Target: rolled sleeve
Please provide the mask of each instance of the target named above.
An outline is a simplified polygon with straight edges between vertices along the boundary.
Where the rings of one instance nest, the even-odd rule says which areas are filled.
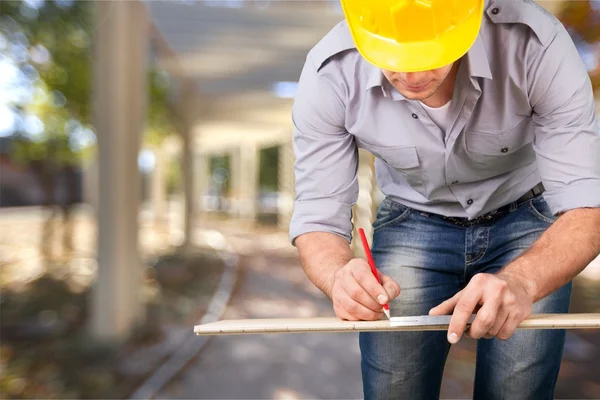
[[[544,197],[555,214],[582,207],[600,207],[600,137],[597,130],[594,97],[589,76],[573,42],[566,31],[561,27],[552,42],[540,52],[529,68],[530,100],[533,108],[534,138],[534,146],[539,171],[546,190]]]
[[[309,56],[302,72],[292,110],[293,130],[293,145],[295,156],[294,168],[296,196],[290,226],[290,239],[294,246],[296,237],[309,232],[327,232],[339,235],[350,241],[352,237],[352,208],[358,197],[357,167],[358,152],[354,137],[345,130],[345,119],[344,92],[335,74],[327,72],[326,67],[318,73]]]

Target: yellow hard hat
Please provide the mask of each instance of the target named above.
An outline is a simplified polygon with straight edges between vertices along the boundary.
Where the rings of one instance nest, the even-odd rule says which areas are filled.
[[[357,49],[366,60],[380,68],[398,72],[415,72],[435,69],[451,64],[466,54],[476,39],[480,28],[483,15],[484,0],[341,0],[342,7]]]

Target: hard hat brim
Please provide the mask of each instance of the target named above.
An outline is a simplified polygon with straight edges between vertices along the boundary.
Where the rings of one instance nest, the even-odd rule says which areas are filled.
[[[348,25],[357,49],[364,59],[382,69],[397,72],[417,72],[437,69],[451,64],[466,54],[476,40],[482,23],[484,2],[480,1],[478,10],[465,19],[461,24],[446,32],[441,34],[434,40],[405,43],[400,43],[392,39],[385,38],[368,31],[361,26],[358,18],[347,18]],[[343,8],[346,0],[341,0]]]

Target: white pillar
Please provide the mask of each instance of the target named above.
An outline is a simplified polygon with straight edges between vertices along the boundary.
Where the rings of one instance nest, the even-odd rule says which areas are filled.
[[[94,291],[91,326],[92,335],[100,339],[121,341],[128,337],[137,323],[141,322],[143,311],[140,293],[142,281],[142,266],[138,251],[138,217],[140,193],[140,177],[137,164],[141,134],[144,128],[146,93],[146,73],[148,29],[147,13],[139,1],[96,1],[96,11],[93,110],[93,121],[98,135],[99,187],[98,200],[98,271]]]
[[[168,156],[165,150],[162,146],[158,146],[152,150],[154,150],[155,158],[155,166],[151,176],[151,200],[154,222],[161,225],[168,221],[168,217],[167,212],[168,208],[167,201],[167,184],[166,179],[168,167]]]
[[[182,152],[182,171],[184,199],[183,205],[184,207],[183,216],[184,236],[183,249],[186,250],[190,249],[194,242],[193,233],[195,211],[195,201],[194,180],[193,176],[194,172],[193,163],[193,153],[191,136],[192,132],[188,126],[183,126],[182,132],[181,132],[183,141]]]
[[[364,253],[362,247],[358,232],[358,228],[363,228],[368,241],[372,243],[372,224],[374,216],[373,213],[373,197],[374,169],[373,156],[360,148],[359,153],[358,179],[359,187],[359,194],[357,202],[353,209],[353,223],[354,227],[353,234],[353,248],[356,255],[364,257]]]
[[[233,195],[236,200],[236,207],[240,218],[250,221],[254,221],[256,217],[256,213],[258,186],[258,149],[256,143],[243,143],[239,148],[232,152],[231,166],[233,177]]]
[[[210,172],[210,153],[199,153],[194,156],[194,190],[197,195],[196,200],[196,211],[200,212],[204,211],[204,205],[203,200],[209,189],[211,179]]]
[[[281,144],[279,148],[278,183],[279,189],[278,220],[278,224],[280,228],[287,231],[289,228],[290,220],[292,216],[295,191],[294,161],[295,159],[292,140]]]

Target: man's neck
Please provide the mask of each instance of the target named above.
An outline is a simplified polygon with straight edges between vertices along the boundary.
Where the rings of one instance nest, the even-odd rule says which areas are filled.
[[[432,108],[438,108],[443,106],[449,102],[452,98],[454,90],[457,74],[460,64],[460,60],[458,60],[453,66],[447,77],[434,94],[428,98],[420,101],[425,105]]]

